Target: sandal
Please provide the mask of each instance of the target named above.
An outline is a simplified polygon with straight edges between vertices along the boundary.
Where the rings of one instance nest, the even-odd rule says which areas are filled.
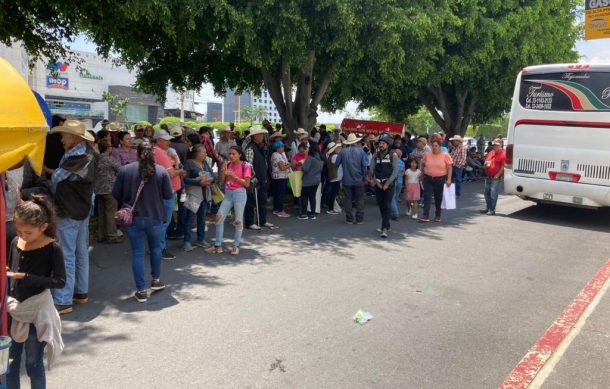
[[[204,250],[208,253],[215,254],[222,254],[223,252],[223,250],[221,246],[212,246]]]
[[[238,255],[239,253],[239,247],[235,246],[233,246],[230,251],[230,254],[233,255]]]

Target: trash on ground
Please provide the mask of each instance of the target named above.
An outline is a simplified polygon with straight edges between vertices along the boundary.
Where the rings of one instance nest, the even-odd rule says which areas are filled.
[[[358,323],[359,324],[365,324],[365,323],[373,318],[373,316],[371,313],[360,310],[358,310],[354,316],[353,318],[354,322]]]

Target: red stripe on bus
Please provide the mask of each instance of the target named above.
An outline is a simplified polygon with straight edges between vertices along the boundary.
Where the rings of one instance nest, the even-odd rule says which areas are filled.
[[[515,127],[525,124],[540,125],[544,125],[549,126],[553,125],[558,126],[581,127],[591,127],[606,128],[610,128],[610,122],[597,122],[575,121],[549,120],[527,119],[523,119],[516,122]]]

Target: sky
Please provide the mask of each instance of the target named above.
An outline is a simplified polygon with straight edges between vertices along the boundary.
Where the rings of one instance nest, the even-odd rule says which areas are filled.
[[[581,57],[580,62],[593,63],[610,63],[610,39],[600,39],[588,41],[577,41],[576,48]],[[339,123],[344,117],[346,112],[355,114],[357,110],[357,102],[349,102],[343,111],[339,111],[334,113],[320,112],[318,119],[319,122],[330,123]],[[204,104],[208,102],[222,102],[222,98],[215,96],[210,85],[203,87],[198,96],[195,97],[196,102]],[[70,45],[72,50],[76,50],[90,52],[95,52],[96,47],[95,44],[89,41],[84,36],[79,35],[75,41]]]

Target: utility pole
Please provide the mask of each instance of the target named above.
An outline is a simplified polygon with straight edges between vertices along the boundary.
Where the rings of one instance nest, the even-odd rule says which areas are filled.
[[[180,94],[180,122],[183,123],[184,121],[184,95],[185,93],[184,89],[181,89]]]

